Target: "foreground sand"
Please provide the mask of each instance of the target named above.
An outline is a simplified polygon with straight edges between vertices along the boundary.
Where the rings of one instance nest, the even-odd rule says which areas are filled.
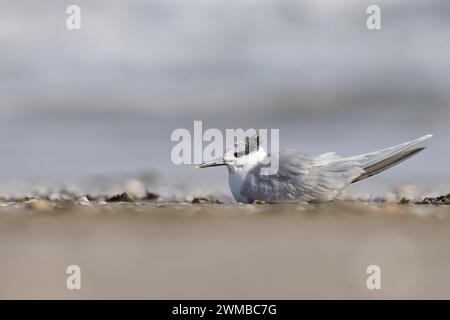
[[[431,206],[339,202],[322,205],[258,205],[121,203],[88,206],[72,205],[46,210],[33,210],[20,205],[0,208],[0,298],[96,298],[217,299],[384,298],[450,298],[450,206]],[[79,292],[66,290],[66,266],[78,264],[82,270],[82,288]],[[366,285],[366,267],[373,263],[382,268],[381,290],[367,290]]]

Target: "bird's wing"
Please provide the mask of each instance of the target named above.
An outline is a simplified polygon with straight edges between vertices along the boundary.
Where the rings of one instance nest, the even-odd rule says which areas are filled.
[[[291,200],[296,201],[330,200],[338,196],[339,192],[353,180],[364,172],[361,168],[359,161],[339,161],[340,157],[333,153],[324,154],[317,157],[308,157],[294,150],[288,150],[280,153],[278,158],[279,168],[277,173],[273,175],[261,175],[261,169],[264,165],[258,165],[248,172],[245,180],[242,186],[241,192],[250,202],[254,200],[265,200],[270,202],[285,201]]]
[[[379,173],[411,157],[421,151],[425,149],[424,142],[433,136],[429,134],[414,140],[398,145],[384,149],[369,153],[346,158],[345,159],[361,162],[361,166],[364,170],[364,173],[357,177],[352,183],[369,177]]]

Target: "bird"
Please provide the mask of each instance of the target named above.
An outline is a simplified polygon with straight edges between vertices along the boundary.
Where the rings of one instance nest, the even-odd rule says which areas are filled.
[[[373,152],[347,157],[342,157],[333,152],[324,153],[317,156],[308,156],[292,149],[281,151],[276,154],[267,153],[262,146],[258,135],[247,137],[225,150],[223,156],[197,165],[198,169],[211,167],[224,166],[228,168],[230,190],[235,200],[240,203],[250,203],[259,202],[272,203],[327,202],[332,201],[339,197],[344,189],[351,184],[375,175],[411,157],[425,149],[423,142],[434,135],[429,134],[417,139],[394,146]],[[277,156],[278,166],[278,171],[272,175],[261,174],[261,169],[267,165],[267,159],[275,159]]]

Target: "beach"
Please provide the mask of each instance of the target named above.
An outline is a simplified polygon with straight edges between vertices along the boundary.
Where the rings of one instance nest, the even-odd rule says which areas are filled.
[[[34,205],[27,203],[10,204],[0,209],[0,298],[115,299],[337,299],[388,299],[401,298],[450,299],[450,237],[450,206],[342,201],[324,204],[292,204],[286,205],[256,204],[171,203],[143,201],[139,202],[94,203],[84,204],[63,202]],[[81,270],[81,290],[67,290],[66,285],[66,267],[77,264]],[[369,290],[365,284],[369,276],[366,272],[369,265],[378,265],[381,270],[381,290]]]

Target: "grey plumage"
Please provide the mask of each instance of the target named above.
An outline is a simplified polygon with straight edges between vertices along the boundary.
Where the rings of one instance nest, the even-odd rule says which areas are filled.
[[[271,202],[300,202],[329,201],[336,198],[346,186],[379,173],[411,157],[424,149],[421,143],[433,136],[427,135],[415,140],[392,147],[369,153],[348,157],[341,157],[334,153],[327,153],[317,156],[306,156],[295,150],[288,150],[275,155],[268,155],[264,149],[259,143],[259,138],[255,136],[246,139],[237,143],[227,150],[223,156],[200,164],[196,168],[204,168],[222,166],[227,166],[229,173],[229,184],[231,192],[237,202],[251,203],[256,200]],[[269,168],[273,169],[272,164],[278,163],[278,171],[271,175],[264,175],[268,171],[262,170],[268,161],[272,163]]]

